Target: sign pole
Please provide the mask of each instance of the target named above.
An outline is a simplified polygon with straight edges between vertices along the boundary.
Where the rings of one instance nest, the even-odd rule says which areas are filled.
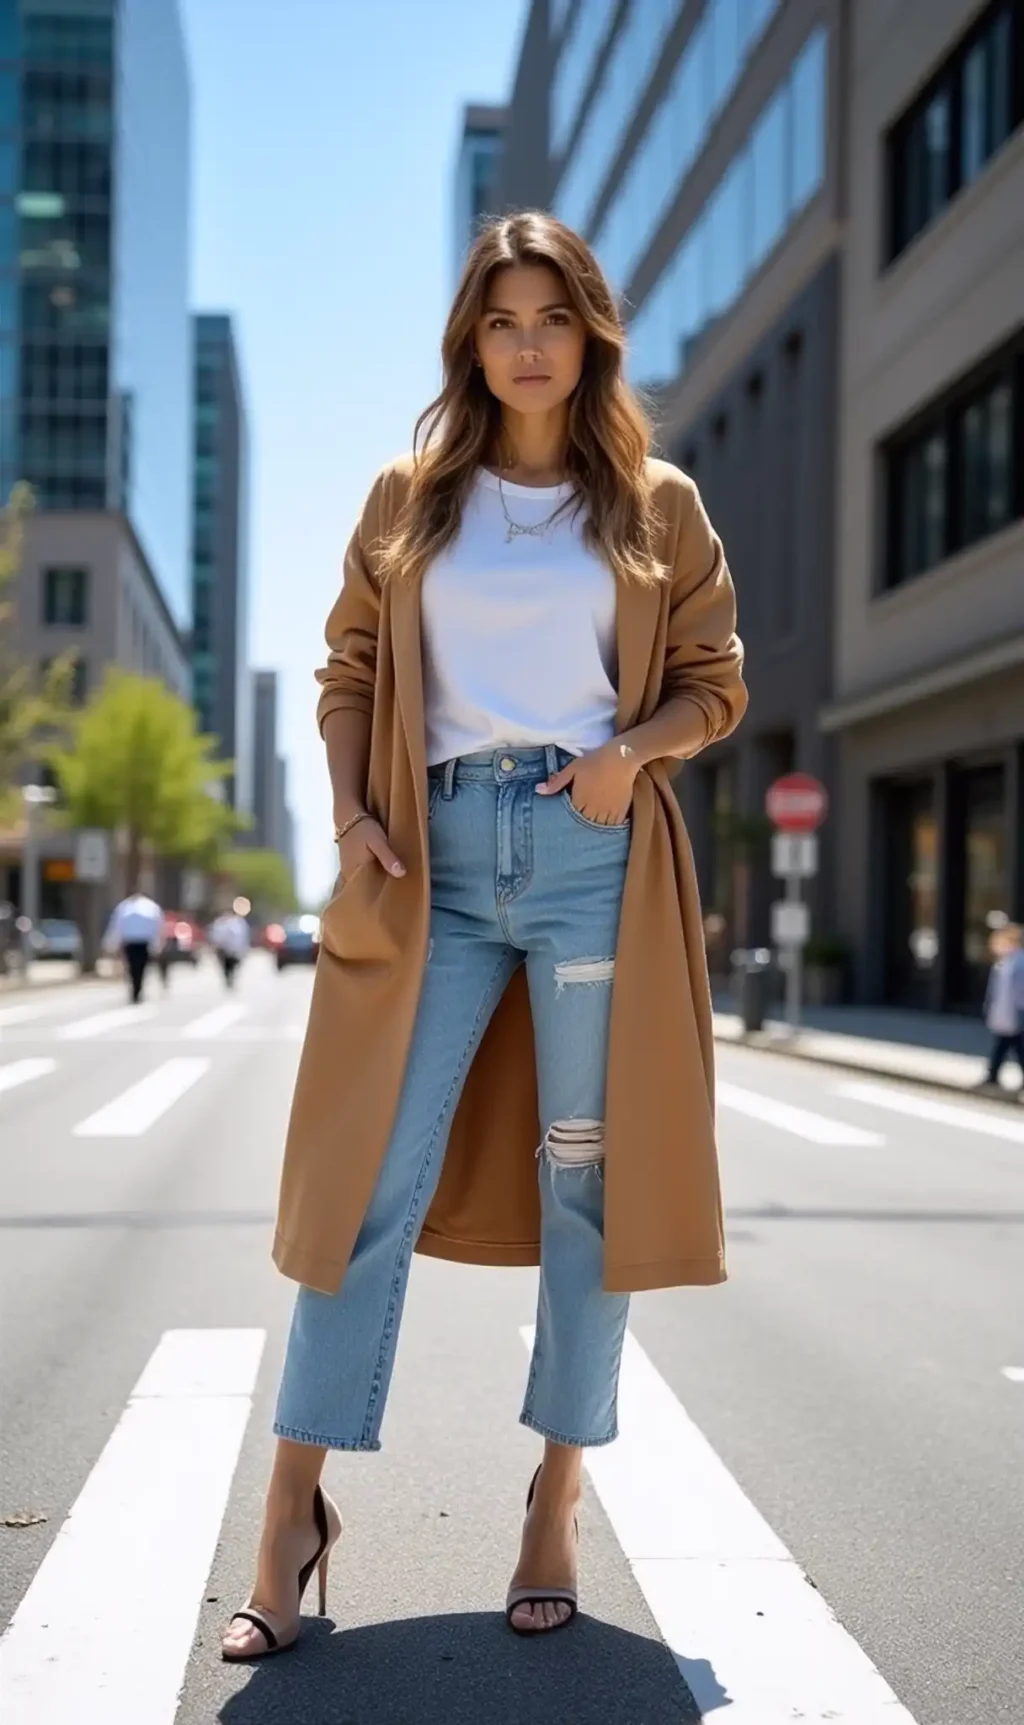
[[[786,1015],[789,1026],[794,1031],[799,1029],[801,1014],[802,997],[803,947],[801,943],[795,943],[789,947],[788,957],[789,961],[786,976]],[[793,871],[785,877],[785,899],[788,904],[799,905],[801,901],[801,877]]]

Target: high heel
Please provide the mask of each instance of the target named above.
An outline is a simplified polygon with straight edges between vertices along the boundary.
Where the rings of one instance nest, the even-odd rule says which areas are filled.
[[[246,1662],[286,1651],[297,1642],[301,1628],[301,1607],[303,1598],[314,1570],[318,1572],[318,1600],[320,1617],[326,1616],[327,1577],[330,1556],[342,1532],[342,1520],[336,1505],[318,1484],[314,1491],[313,1510],[319,1541],[316,1552],[299,1571],[297,1578],[297,1605],[294,1618],[288,1621],[266,1610],[256,1610],[250,1600],[234,1614],[228,1627],[240,1619],[252,1624],[264,1637],[266,1646],[237,1652],[222,1643],[222,1659],[228,1662]]]
[[[544,1634],[566,1627],[575,1619],[578,1613],[578,1590],[574,1588],[536,1588],[528,1586],[510,1587],[506,1601],[506,1621],[517,1635]],[[541,1630],[520,1628],[513,1620],[514,1613],[520,1606],[527,1605],[531,1607],[548,1603],[565,1605],[569,1608],[567,1616]],[[527,1496],[526,1507],[528,1513],[532,1505],[541,1469],[539,1465],[530,1484]],[[577,1515],[574,1519],[574,1529],[578,1542],[579,1534],[579,1523]]]

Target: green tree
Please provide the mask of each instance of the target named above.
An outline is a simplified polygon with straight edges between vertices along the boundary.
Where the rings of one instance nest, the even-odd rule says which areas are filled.
[[[257,914],[262,917],[286,915],[297,911],[298,903],[291,871],[285,858],[276,852],[264,849],[240,847],[227,852],[221,857],[218,872],[235,892],[248,898]]]
[[[7,505],[0,510],[0,826],[20,816],[20,782],[23,769],[39,756],[41,742],[68,721],[75,652],[67,653],[54,660],[40,678],[35,668],[19,660],[17,633],[17,586],[22,561],[26,523],[34,504],[31,489],[23,483],[14,487]]]
[[[214,739],[197,732],[193,708],[158,680],[111,668],[96,696],[70,720],[68,741],[46,751],[62,794],[61,816],[68,824],[125,832],[127,887],[136,888],[146,847],[159,856],[192,861],[212,859],[240,824],[232,811],[218,796],[217,787],[232,771],[232,764],[214,759]]]

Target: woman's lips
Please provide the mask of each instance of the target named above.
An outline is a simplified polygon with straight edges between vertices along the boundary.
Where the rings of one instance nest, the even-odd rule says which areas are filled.
[[[551,378],[546,374],[525,374],[513,379],[514,383],[525,385],[536,385],[548,383]]]

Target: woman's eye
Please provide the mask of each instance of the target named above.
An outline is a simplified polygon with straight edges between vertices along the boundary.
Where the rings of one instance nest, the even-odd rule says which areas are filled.
[[[547,321],[557,325],[567,325],[570,321],[569,314],[562,312],[550,313]]]
[[[488,327],[493,330],[511,327],[509,318],[497,317],[490,320]]]

